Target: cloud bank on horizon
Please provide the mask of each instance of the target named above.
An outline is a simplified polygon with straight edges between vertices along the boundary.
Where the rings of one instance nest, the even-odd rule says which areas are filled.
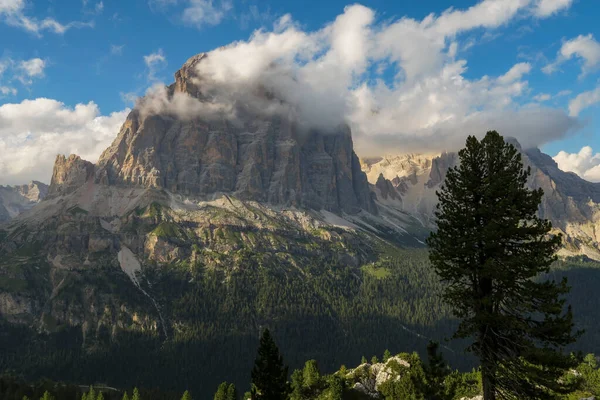
[[[212,104],[199,105],[179,97],[174,101],[167,98],[164,86],[156,85],[156,71],[167,66],[166,52],[161,49],[144,57],[147,75],[150,112],[159,112],[164,109],[188,117],[227,109],[230,103],[259,101],[255,94],[258,87],[266,89],[287,106],[285,110],[318,128],[327,129],[346,121],[352,128],[356,151],[363,156],[378,155],[384,152],[431,151],[455,149],[461,146],[467,134],[482,134],[491,128],[516,138],[525,146],[537,146],[565,136],[580,127],[579,112],[600,101],[600,88],[578,95],[570,101],[569,110],[544,105],[553,95],[543,93],[524,101],[531,90],[527,79],[534,66],[529,62],[518,62],[498,76],[470,77],[464,50],[474,44],[461,39],[468,32],[491,32],[519,19],[541,20],[565,11],[573,4],[573,0],[484,0],[464,10],[451,9],[419,19],[407,17],[391,20],[379,20],[375,10],[358,4],[349,6],[331,22],[314,31],[305,29],[289,15],[279,18],[270,30],[258,29],[248,39],[211,51],[198,67],[204,87],[212,91],[215,100]],[[32,179],[48,180],[56,153],[75,153],[94,162],[115,137],[129,109],[103,117],[95,103],[81,104],[71,108],[56,100],[36,99],[0,106],[0,176],[5,183],[18,183]],[[581,75],[593,73],[600,62],[594,37],[583,35],[563,43],[555,61],[547,64],[543,71],[550,75],[558,72],[562,64],[572,58],[581,59]],[[228,4],[201,0],[184,0],[185,6],[181,19],[186,25],[217,24],[231,8]],[[599,181],[597,160],[585,148],[578,154],[559,153],[555,158],[561,168],[577,173],[586,179]],[[177,0],[153,0],[151,5],[165,9],[177,4]],[[38,61],[23,68],[35,77],[40,65]],[[4,0],[17,4],[23,0]]]

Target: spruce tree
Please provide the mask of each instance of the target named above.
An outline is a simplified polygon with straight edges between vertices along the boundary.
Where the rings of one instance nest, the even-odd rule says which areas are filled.
[[[129,400],[129,397],[127,391],[125,391],[123,396],[122,399],[123,400]]]
[[[102,392],[100,390],[96,398],[96,400],[104,400],[104,396]]]
[[[227,398],[227,390],[228,386],[227,382],[222,382],[218,387],[216,392],[214,396],[214,400],[226,400]]]
[[[289,392],[289,388],[287,380],[288,371],[288,367],[284,365],[282,357],[268,329],[265,329],[261,337],[255,364],[251,374],[252,382],[256,392],[254,398],[265,400],[283,400],[287,398]]]
[[[444,298],[451,306],[460,323],[454,338],[472,338],[472,344],[467,348],[480,359],[485,400],[504,399],[549,399],[570,389],[560,377],[565,370],[573,366],[573,359],[563,352],[564,346],[574,342],[572,313],[570,307],[564,312],[564,296],[569,290],[565,279],[560,282],[539,280],[540,274],[547,273],[556,258],[555,253],[561,242],[561,236],[551,234],[551,223],[536,216],[543,194],[543,190],[529,190],[526,185],[531,169],[524,169],[520,152],[493,130],[480,141],[471,135],[467,140],[465,148],[459,152],[460,165],[448,171],[444,185],[438,193],[437,230],[428,237],[431,264],[445,285]]]
[[[192,400],[192,398],[190,392],[186,390],[183,394],[181,400]]]
[[[55,400],[54,396],[51,395],[49,391],[45,391],[43,395],[40,399],[41,400]]]
[[[430,400],[444,400],[453,398],[453,395],[446,395],[446,389],[444,384],[445,378],[449,375],[450,371],[442,356],[439,352],[439,344],[436,342],[429,342],[427,349],[427,364],[423,367],[425,378],[425,386],[424,391],[425,399]]]
[[[386,363],[387,363],[387,361],[391,358],[391,354],[389,350],[387,348],[384,352],[383,357],[383,362]]]
[[[139,391],[137,387],[136,386],[133,390],[132,399],[130,400],[141,400]]]
[[[226,399],[229,400],[237,400],[237,391],[236,386],[232,383],[230,384],[229,384],[227,388]]]

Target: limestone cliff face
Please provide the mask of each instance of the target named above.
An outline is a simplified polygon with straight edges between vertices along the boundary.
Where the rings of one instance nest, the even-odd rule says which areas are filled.
[[[233,120],[225,115],[209,119],[201,117],[179,118],[173,114],[161,113],[147,114],[136,108],[128,117],[115,141],[101,156],[96,175],[97,182],[112,184],[162,188],[185,195],[208,196],[221,193],[233,195],[241,199],[283,205],[350,213],[356,213],[362,209],[376,213],[365,174],[361,170],[359,161],[355,153],[349,128],[343,125],[331,132],[300,129],[294,121],[283,116],[247,115]],[[196,65],[202,62],[203,54],[190,59],[175,75],[176,81],[168,90],[168,96],[183,93],[199,101],[204,101],[201,84],[203,78],[196,76]]]
[[[68,194],[73,192],[83,185],[89,179],[93,177],[94,171],[94,164],[87,161],[83,160],[77,155],[70,155],[68,158],[63,155],[58,155],[56,159],[48,194],[49,197],[53,197]]]

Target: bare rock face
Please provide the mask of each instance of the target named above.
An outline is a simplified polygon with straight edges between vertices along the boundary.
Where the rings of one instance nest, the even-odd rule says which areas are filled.
[[[58,155],[56,159],[50,186],[48,192],[48,196],[52,197],[69,194],[76,190],[80,187],[94,175],[94,164],[81,159],[79,156],[71,155],[68,158],[63,155]]]
[[[96,174],[97,182],[120,185],[129,185],[166,189],[171,192],[186,195],[211,197],[217,194],[231,194],[241,199],[281,205],[321,209],[337,212],[356,213],[363,209],[375,213],[376,208],[372,200],[367,179],[354,152],[350,129],[344,125],[327,132],[302,129],[292,119],[279,115],[242,114],[234,119],[225,114],[210,118],[200,117],[183,118],[167,113],[146,113],[137,109],[130,113],[117,138],[101,157]],[[200,106],[206,98],[202,93],[202,77],[198,75],[196,66],[207,56],[199,55],[190,59],[175,75],[176,81],[168,90],[168,96],[183,94]]]
[[[375,185],[379,192],[378,194],[384,199],[387,200],[387,199],[400,200],[401,202],[401,196],[394,185],[393,182],[385,178],[384,178],[383,174],[380,174]]]
[[[28,210],[44,199],[48,193],[48,185],[37,181],[33,181],[28,184],[15,186],[0,186],[0,222],[5,222],[10,220],[25,211]]]
[[[445,152],[438,157],[437,157],[432,160],[431,165],[430,179],[427,183],[427,188],[432,188],[438,186],[444,182],[446,175],[447,171],[458,164],[458,154],[454,152],[449,153]]]

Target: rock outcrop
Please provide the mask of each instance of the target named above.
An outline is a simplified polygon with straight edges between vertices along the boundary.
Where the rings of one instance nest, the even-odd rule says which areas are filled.
[[[77,155],[70,155],[68,158],[63,155],[58,155],[56,159],[48,194],[49,197],[53,197],[70,194],[80,187],[94,175],[94,164],[87,161],[83,160]]]

